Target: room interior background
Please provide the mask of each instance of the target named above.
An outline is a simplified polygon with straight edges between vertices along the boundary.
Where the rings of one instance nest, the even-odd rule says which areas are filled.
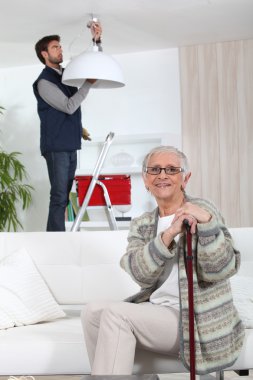
[[[114,57],[121,63],[127,85],[121,89],[103,90],[91,90],[88,97],[82,104],[83,118],[83,124],[90,131],[93,141],[105,139],[108,133],[112,131],[118,136],[131,140],[136,136],[137,142],[134,142],[134,150],[131,154],[139,153],[143,147],[149,151],[150,146],[159,145],[161,141],[175,145],[181,145],[181,120],[178,49],[166,49],[168,50],[153,51],[119,55]],[[40,155],[39,144],[39,121],[36,110],[36,102],[32,90],[32,85],[42,68],[42,64],[0,69],[0,102],[6,109],[4,116],[0,118],[1,144],[8,151],[22,151],[22,159],[29,173],[31,185],[35,188],[32,205],[28,212],[22,214],[22,222],[25,231],[37,231],[44,230],[47,217],[49,194],[48,178],[45,161]],[[146,192],[139,172],[131,175],[132,179],[132,207],[128,214],[132,216],[138,215],[145,210],[153,207],[153,198]],[[89,163],[90,157],[87,150],[87,157],[84,148],[82,161],[84,169]],[[62,40],[63,50],[67,48]]]
[[[159,141],[182,147],[189,157],[193,174],[189,188],[190,193],[208,198],[219,206],[229,226],[253,226],[253,202],[251,197],[253,186],[250,174],[253,161],[253,130],[252,126],[253,82],[252,74],[253,40],[242,41],[149,51],[115,56],[123,68],[127,85],[122,89],[92,91],[82,106],[84,126],[88,129],[95,140],[106,136],[109,131],[129,139],[136,137],[135,152],[142,147],[146,137],[151,144]],[[39,122],[36,110],[36,104],[32,90],[32,84],[41,70],[42,65],[34,65],[0,69],[0,102],[6,109],[4,116],[0,118],[0,143],[7,151],[22,151],[22,159],[30,176],[31,185],[35,188],[32,205],[29,211],[21,216],[25,232],[45,230],[49,195],[48,181],[45,163],[39,152]],[[154,206],[152,198],[145,191],[140,175],[135,173],[132,177],[132,209],[128,212],[132,217]],[[140,135],[145,137],[143,141],[139,140]]]

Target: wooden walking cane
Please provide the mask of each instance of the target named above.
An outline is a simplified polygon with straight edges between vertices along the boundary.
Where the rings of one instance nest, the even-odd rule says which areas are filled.
[[[186,266],[188,282],[188,292],[189,326],[189,333],[190,355],[190,380],[195,380],[195,349],[194,326],[194,303],[193,280],[193,267],[192,244],[192,236],[190,230],[190,224],[186,218],[183,222],[186,229],[187,245]]]

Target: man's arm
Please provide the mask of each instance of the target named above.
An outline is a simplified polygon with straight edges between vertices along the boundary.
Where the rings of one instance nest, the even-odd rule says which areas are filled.
[[[38,83],[38,91],[43,100],[51,106],[56,109],[65,113],[69,114],[73,114],[81,104],[86,97],[92,85],[92,83],[85,81],[83,85],[79,89],[72,97],[68,97],[54,84],[42,78]]]

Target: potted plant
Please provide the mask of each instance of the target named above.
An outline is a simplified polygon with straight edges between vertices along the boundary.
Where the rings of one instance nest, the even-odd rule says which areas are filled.
[[[33,187],[23,182],[27,177],[27,173],[25,168],[18,157],[21,153],[17,152],[7,153],[0,148],[0,231],[8,231],[12,230],[17,231],[18,227],[23,228],[18,216],[17,207],[20,203],[23,210],[27,209],[31,203]],[[0,106],[0,113],[3,113],[4,108]]]

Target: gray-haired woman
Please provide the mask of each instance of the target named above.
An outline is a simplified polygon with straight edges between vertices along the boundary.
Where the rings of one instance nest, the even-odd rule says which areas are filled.
[[[126,375],[132,373],[136,347],[160,353],[180,355],[184,365],[189,369],[188,293],[185,259],[186,246],[183,220],[187,219],[190,225],[192,235],[194,298],[195,346],[196,374],[203,374],[221,370],[233,364],[237,358],[243,343],[244,331],[242,323],[234,306],[229,282],[229,278],[238,271],[240,260],[240,253],[235,249],[229,232],[220,213],[212,203],[206,200],[188,196],[185,190],[191,175],[186,156],[176,148],[169,146],[160,146],[150,151],[145,158],[143,164],[143,178],[146,189],[155,197],[158,206],[154,211],[145,213],[139,217],[132,220],[128,237],[127,249],[120,262],[121,266],[140,286],[141,291],[123,302],[105,303],[92,303],[85,307],[82,316],[85,338],[93,375]]]

